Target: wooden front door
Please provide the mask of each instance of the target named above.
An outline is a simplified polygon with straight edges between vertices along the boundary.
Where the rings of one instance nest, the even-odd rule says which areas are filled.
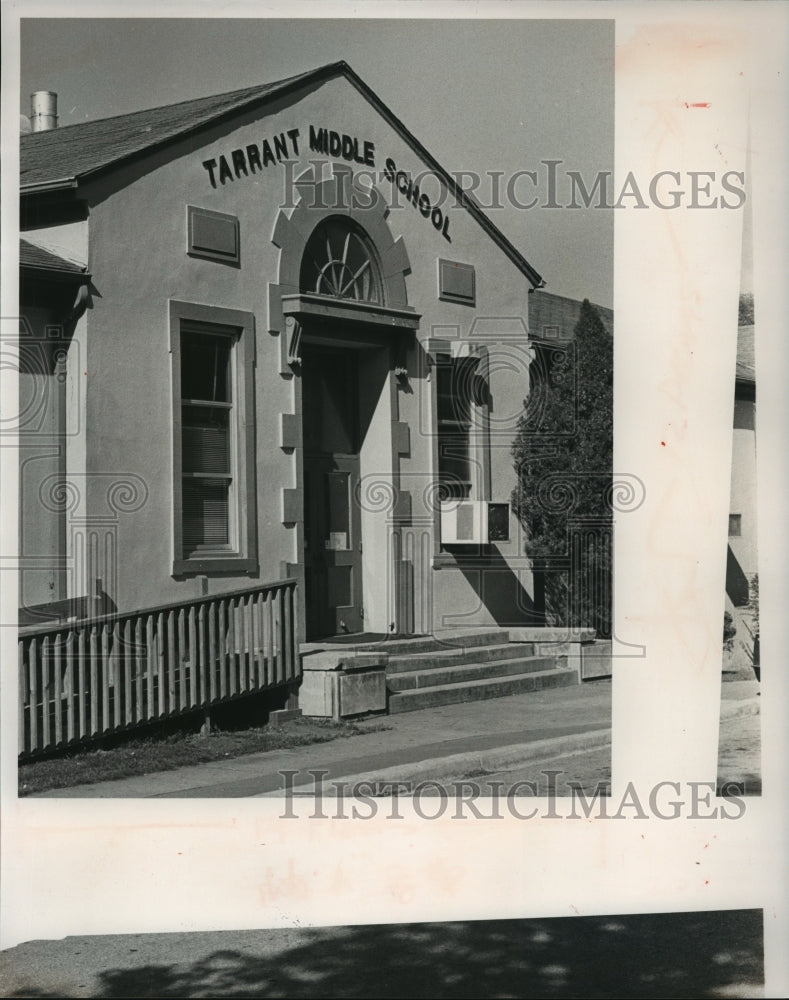
[[[309,346],[303,351],[302,380],[302,402],[304,441],[306,614],[308,638],[344,633],[355,633],[363,630],[361,517],[358,501],[359,469],[358,355],[355,351]]]

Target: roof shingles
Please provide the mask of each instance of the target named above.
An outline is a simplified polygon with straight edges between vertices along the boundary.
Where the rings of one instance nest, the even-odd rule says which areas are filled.
[[[332,64],[326,67],[279,81],[222,94],[88,122],[78,123],[47,131],[22,135],[20,146],[20,184],[23,194],[26,188],[72,182],[143,151],[188,133],[199,127],[256,102],[268,98],[312,77],[326,73],[341,64]]]
[[[86,267],[62,257],[49,250],[31,243],[24,239],[20,239],[20,253],[19,257],[20,267],[35,270],[53,272],[65,275],[86,275]]]

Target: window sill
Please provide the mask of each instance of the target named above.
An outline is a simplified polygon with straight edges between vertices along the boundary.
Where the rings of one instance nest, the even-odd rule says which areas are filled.
[[[234,572],[241,574],[252,574],[257,573],[259,568],[257,560],[235,556],[220,555],[214,556],[205,555],[198,557],[173,560],[172,576],[183,576],[210,573]]]
[[[466,543],[453,546],[443,546],[439,554],[434,556],[432,562],[433,569],[439,570],[444,569],[460,569],[462,565],[477,564],[488,565],[493,557],[497,554],[495,545],[488,543]]]

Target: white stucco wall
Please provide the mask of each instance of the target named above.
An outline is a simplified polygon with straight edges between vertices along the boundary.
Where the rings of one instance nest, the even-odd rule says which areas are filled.
[[[325,127],[374,143],[376,168],[382,170],[387,157],[412,174],[422,169],[418,156],[346,80],[338,79],[277,103],[264,118],[254,111],[188,138],[89,185],[90,219],[89,267],[96,291],[79,339],[85,343],[84,383],[69,383],[72,420],[76,419],[84,392],[86,487],[92,516],[99,517],[106,506],[107,476],[142,481],[147,496],[139,508],[117,514],[117,592],[111,595],[121,610],[198,595],[200,580],[172,578],[172,399],[167,302],[174,299],[251,312],[256,324],[255,427],[259,578],[276,580],[283,564],[300,561],[300,531],[281,520],[281,489],[297,486],[294,456],[278,446],[280,415],[296,412],[296,378],[281,375],[281,342],[268,329],[268,285],[277,282],[280,251],[271,241],[276,215],[293,197],[284,184],[289,172],[282,163],[213,187],[204,162],[298,127],[301,168],[329,158],[308,151],[309,125]],[[522,402],[528,391],[528,349],[525,341],[528,281],[471,216],[444,195],[451,244],[410,202],[393,207],[393,184],[381,177],[376,185],[391,207],[387,221],[394,237],[403,237],[411,265],[406,278],[409,305],[421,315],[419,342],[435,337],[484,343],[488,348],[491,398],[490,499],[508,501],[515,481],[510,448]],[[519,586],[531,593],[531,578],[524,561],[517,522],[511,518],[510,542],[500,544],[492,563],[461,570],[450,555],[434,573],[433,563],[439,552],[429,488],[434,478],[435,423],[433,389],[420,349],[409,352],[409,390],[395,392],[391,417],[410,426],[410,452],[399,458],[400,486],[412,496],[412,527],[403,528],[405,549],[415,564],[415,628],[426,631],[453,622],[482,625],[501,621],[498,594],[506,589],[505,607]],[[240,221],[241,266],[237,268],[187,256],[186,205],[237,215]],[[438,301],[437,258],[442,257],[475,266],[476,306]],[[245,585],[250,578],[230,573],[208,579],[212,593]],[[385,620],[383,588],[369,595],[376,620]],[[385,408],[377,412],[375,435],[383,434]],[[435,202],[440,186],[435,180],[423,188]],[[69,468],[79,468],[82,458],[77,444]],[[374,460],[370,450],[364,467],[371,472]],[[432,595],[426,583],[429,573],[436,583]]]

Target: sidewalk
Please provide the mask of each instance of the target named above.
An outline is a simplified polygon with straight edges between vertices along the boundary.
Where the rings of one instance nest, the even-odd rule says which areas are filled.
[[[505,767],[610,743],[611,711],[611,680],[600,680],[580,686],[525,693],[509,697],[434,708],[362,721],[359,726],[373,730],[383,722],[389,729],[288,750],[254,754],[170,771],[47,792],[38,797],[60,798],[73,797],[123,798],[190,797],[220,798],[277,795],[286,789],[280,771],[294,772],[292,787],[311,786],[315,780],[309,771],[321,770],[323,782],[386,771],[389,778],[393,769],[413,781],[419,778],[448,779],[476,770],[499,770]]]
[[[294,793],[310,791],[317,782],[327,784],[340,778],[349,783],[373,779],[384,781],[449,781],[472,774],[505,771],[536,762],[611,746],[611,680],[604,679],[573,687],[547,690],[368,719],[357,724],[371,732],[288,750],[252,754],[169,771],[50,791],[35,797],[55,798],[223,798],[285,795],[286,779]],[[735,681],[721,685],[722,754],[731,741],[733,754],[726,758],[725,777],[742,769],[738,744],[738,717],[751,716],[758,731],[759,686],[757,681]],[[749,757],[746,768],[751,786],[756,778]],[[377,731],[382,723],[390,728]],[[291,772],[287,779],[279,772]]]
[[[718,765],[717,783],[719,789],[726,785],[739,785],[744,795],[760,795],[762,790],[761,765],[762,751],[759,684],[755,679],[750,680],[726,682],[722,684],[721,720],[719,730]]]

